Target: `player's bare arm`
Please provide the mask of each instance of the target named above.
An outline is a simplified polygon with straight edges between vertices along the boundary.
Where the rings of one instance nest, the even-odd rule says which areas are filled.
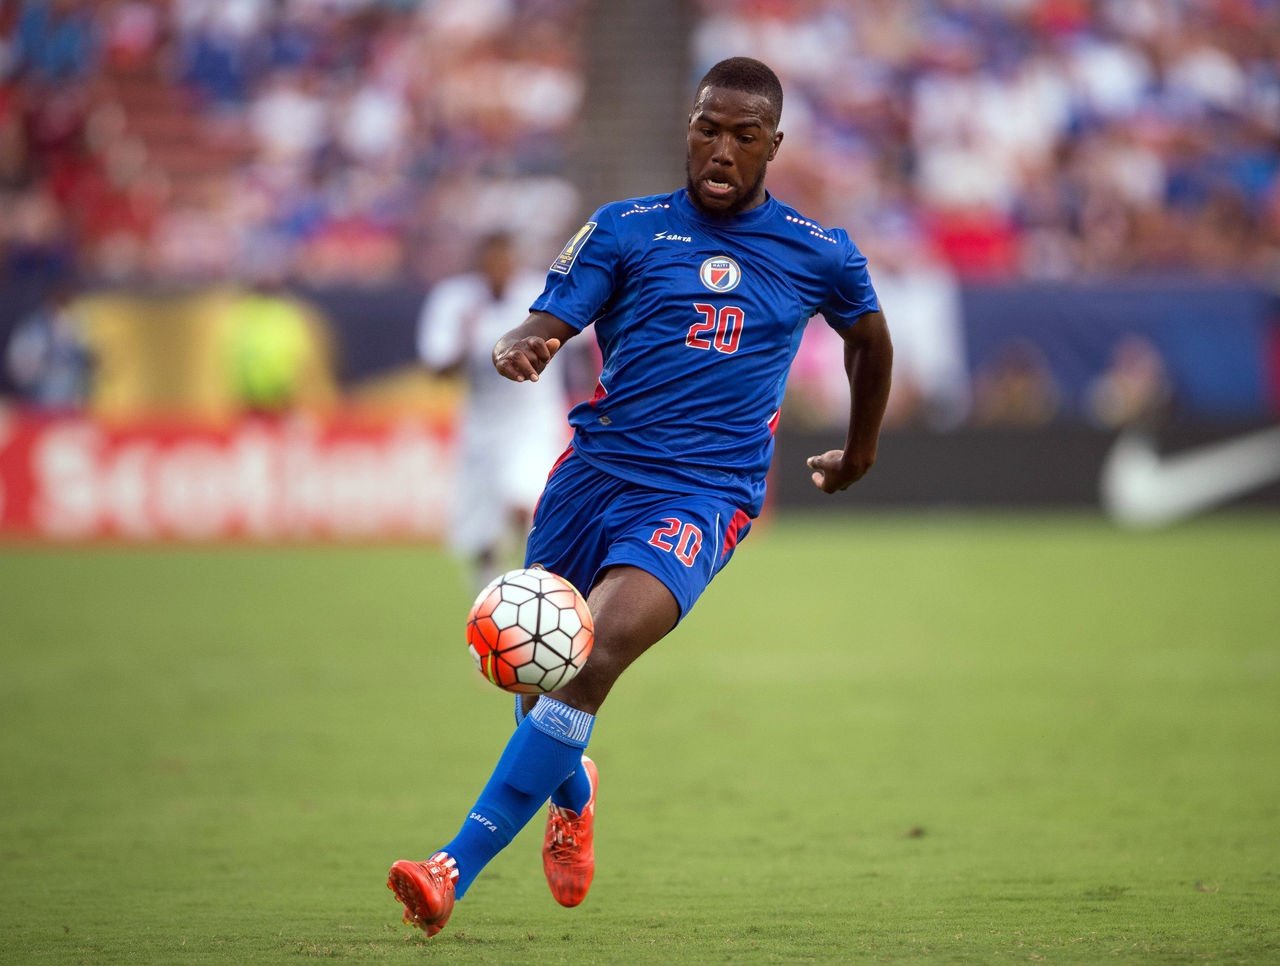
[[[537,381],[540,375],[565,341],[578,333],[570,325],[547,313],[533,311],[521,325],[504,335],[496,344],[493,350],[493,361],[496,369],[503,376],[516,382]]]
[[[846,443],[844,450],[831,450],[808,459],[814,485],[828,494],[846,489],[865,475],[875,462],[880,429],[890,389],[893,349],[886,321],[882,312],[876,311],[861,316],[854,326],[841,331],[844,342],[844,362],[850,385],[851,409]]]

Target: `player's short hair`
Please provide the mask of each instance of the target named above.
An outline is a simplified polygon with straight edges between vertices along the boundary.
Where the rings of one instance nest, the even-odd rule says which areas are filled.
[[[783,92],[781,84],[775,72],[761,61],[747,57],[733,57],[720,61],[708,70],[697,86],[696,95],[700,95],[706,87],[719,87],[759,95],[767,99],[775,109],[775,123],[780,120],[783,103]]]
[[[514,236],[510,230],[504,229],[496,229],[485,232],[475,240],[476,251],[480,253],[486,252],[494,248],[514,246],[515,241]]]

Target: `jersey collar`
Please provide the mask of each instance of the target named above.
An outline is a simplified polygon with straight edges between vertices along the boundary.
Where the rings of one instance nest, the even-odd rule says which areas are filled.
[[[772,216],[779,205],[766,188],[766,199],[762,204],[748,211],[729,218],[722,218],[706,214],[690,199],[687,188],[681,188],[675,194],[675,204],[678,211],[689,220],[710,228],[727,231],[745,230],[757,226]]]

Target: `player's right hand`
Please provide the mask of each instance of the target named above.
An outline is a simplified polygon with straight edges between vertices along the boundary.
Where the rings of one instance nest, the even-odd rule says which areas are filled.
[[[562,345],[558,338],[543,339],[537,336],[527,336],[507,345],[500,344],[495,347],[493,358],[495,367],[502,376],[517,382],[530,381],[537,382],[541,373]]]

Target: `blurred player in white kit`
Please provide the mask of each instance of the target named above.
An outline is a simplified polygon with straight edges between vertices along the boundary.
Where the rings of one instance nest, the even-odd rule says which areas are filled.
[[[439,281],[424,302],[418,323],[419,358],[436,374],[463,376],[469,389],[459,424],[459,471],[450,540],[453,549],[471,562],[477,589],[508,568],[506,556],[521,553],[532,513],[552,465],[568,443],[566,419],[568,400],[563,381],[552,374],[536,382],[517,383],[503,377],[493,368],[492,347],[512,326],[512,320],[524,318],[545,285],[545,274],[519,267],[513,238],[503,231],[483,236],[477,247],[474,271]]]

